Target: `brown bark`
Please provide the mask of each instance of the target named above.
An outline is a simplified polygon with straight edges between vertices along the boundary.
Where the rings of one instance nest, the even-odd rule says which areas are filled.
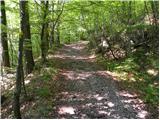
[[[56,35],[56,45],[57,47],[60,46],[60,36],[59,25],[59,21],[57,24],[56,30],[57,28]]]
[[[156,6],[156,1],[150,1],[151,8],[152,10],[153,18],[153,22],[151,22],[155,25],[158,25],[158,11],[157,13],[158,9],[157,11],[158,8]]]
[[[21,10],[23,15],[21,16],[22,22],[22,27],[21,31],[23,35],[24,43],[24,51],[26,63],[26,74],[28,74],[32,72],[34,67],[34,61],[32,51],[31,35],[30,30],[29,16],[28,9],[28,1],[22,1],[20,2],[21,8]]]
[[[2,52],[3,66],[10,67],[10,62],[9,56],[8,43],[7,36],[7,32],[6,28],[7,30],[6,26],[7,28],[6,14],[5,8],[5,4],[4,0],[2,0],[1,2],[0,0],[1,4],[1,23],[2,27],[1,32],[1,38],[2,48]]]
[[[30,38],[30,33],[29,21],[26,21],[27,19],[29,20],[29,16],[27,16],[26,11],[26,9],[27,1],[20,1],[20,23],[21,29],[19,41],[18,59],[18,62],[16,74],[16,84],[14,94],[14,102],[13,106],[14,114],[15,118],[19,119],[21,118],[20,105],[20,100],[21,90],[22,84],[25,89],[24,81],[24,77],[23,64],[23,44],[25,41],[25,44],[30,40],[26,41],[26,39]],[[26,49],[25,50],[25,55],[27,55],[31,52],[30,50]],[[27,31],[28,29],[29,31]],[[27,50],[27,54],[26,52]],[[27,57],[29,56],[25,56]],[[27,58],[26,60],[28,60]]]

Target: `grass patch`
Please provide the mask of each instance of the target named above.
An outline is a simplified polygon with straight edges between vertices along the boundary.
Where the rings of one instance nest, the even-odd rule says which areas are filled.
[[[46,97],[50,96],[50,91],[48,87],[42,87],[44,88],[39,88],[35,90],[36,94],[41,97]]]

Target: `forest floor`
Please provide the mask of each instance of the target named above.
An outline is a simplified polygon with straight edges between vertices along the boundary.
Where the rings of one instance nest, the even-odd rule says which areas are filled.
[[[150,118],[150,114],[147,110],[145,103],[139,98],[138,94],[124,90],[120,90],[116,82],[116,77],[112,76],[111,72],[106,70],[96,62],[96,56],[92,54],[88,51],[87,46],[88,42],[82,41],[80,42],[64,46],[53,54],[50,54],[48,59],[48,65],[42,68],[46,70],[42,72],[42,76],[39,72],[39,77],[35,77],[27,78],[31,81],[27,85],[27,90],[32,97],[29,101],[22,102],[21,110],[23,118],[69,118],[75,119],[76,118],[82,119],[80,118],[103,118],[116,118]],[[11,111],[11,101],[2,106],[2,118],[12,118],[13,113]],[[47,69],[50,70],[50,74],[47,74]],[[52,69],[52,64],[56,70]]]

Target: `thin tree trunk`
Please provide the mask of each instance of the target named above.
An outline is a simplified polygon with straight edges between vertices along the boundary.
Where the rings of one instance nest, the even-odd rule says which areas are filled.
[[[64,8],[64,2],[62,3],[62,8],[59,14],[58,15],[57,17],[56,20],[55,19],[52,26],[51,34],[50,34],[52,38],[52,42],[54,42],[54,35],[56,34],[54,32],[55,32],[55,26],[57,28],[57,26],[59,26],[58,24],[59,24],[59,21],[62,14],[63,13],[63,8]],[[58,4],[59,4],[59,1],[58,1]],[[56,38],[56,40],[58,39]],[[55,41],[56,43],[57,41]],[[58,8],[58,5],[57,5]],[[60,34],[60,33],[59,33]],[[60,38],[60,37],[59,37]],[[60,40],[60,39],[59,39]]]
[[[24,38],[23,37],[24,41],[24,50],[26,65],[26,74],[30,74],[33,70],[34,66],[34,61],[32,51],[31,35],[30,30],[29,16],[28,9],[28,1],[22,1],[20,2],[21,8],[22,13],[23,11],[22,22],[22,31]]]
[[[18,58],[18,63],[16,75],[16,85],[14,93],[14,106],[13,104],[14,108],[14,114],[15,118],[19,119],[21,118],[20,107],[20,101],[21,87],[22,80],[23,76],[22,77],[23,67],[23,59],[22,61],[23,53],[23,40],[22,36],[20,36],[19,43]]]
[[[132,1],[129,1],[129,5],[128,16],[128,24],[130,27],[131,22],[132,12]]]
[[[52,26],[50,34],[50,45],[51,49],[54,43],[54,32],[55,28],[54,30],[55,26],[54,25],[55,21],[53,20],[54,18],[54,11],[55,13],[54,8],[54,2],[52,0],[52,17],[53,23],[52,21]]]
[[[58,21],[57,26],[56,30],[57,28],[56,35],[56,45],[57,47],[60,46],[60,35],[59,26],[59,22]]]
[[[54,27],[54,23],[53,23],[51,32],[50,37],[50,46],[52,47],[55,41],[54,40],[54,36],[55,32],[54,34],[55,28]]]
[[[48,50],[49,45],[48,36],[48,22],[46,20],[48,8],[48,1],[46,1],[46,4],[43,0],[41,3],[43,4],[41,5],[45,7],[43,11],[43,21],[44,21],[42,25],[41,38],[41,55],[43,63],[47,62],[46,61],[46,58]]]
[[[2,49],[2,53],[3,65],[7,67],[10,67],[9,52],[8,47],[7,32],[7,27],[6,29],[7,25],[6,16],[5,8],[5,4],[4,0],[2,0],[1,2],[0,0],[1,4],[1,23],[2,27],[1,32],[1,37]]]
[[[117,60],[117,58],[114,54],[113,49],[112,51],[112,47],[109,40],[108,40],[105,32],[106,30],[106,19],[104,13],[103,15],[103,21],[102,26],[103,24],[102,29],[102,34],[107,43],[109,47],[107,48],[110,50],[113,57],[113,58]],[[110,26],[111,32],[113,32],[112,29],[113,28],[112,25],[112,17],[113,17],[111,13],[110,20]]]
[[[155,5],[155,1],[150,1],[150,4],[152,9],[153,19],[154,17],[153,24],[156,25],[157,23],[157,19],[158,17],[155,7],[156,9]]]
[[[11,57],[10,62],[11,66],[15,65],[13,63],[13,55],[14,57],[13,52],[13,45],[11,39],[11,34],[8,34],[8,41],[10,45],[10,57],[11,55],[10,59]]]
[[[144,1],[144,6],[148,16],[149,21],[151,24],[151,18],[150,20],[149,12],[146,1]]]
[[[14,102],[13,106],[14,114],[15,118],[20,119],[21,117],[20,106],[20,102],[21,88],[24,82],[24,78],[23,63],[23,43],[26,37],[25,33],[23,33],[25,29],[24,27],[26,27],[25,23],[24,25],[25,19],[25,10],[24,10],[26,3],[26,1],[20,1],[20,15],[21,21],[20,23],[21,29],[19,41],[18,59],[18,62],[16,76],[16,84],[14,94]]]

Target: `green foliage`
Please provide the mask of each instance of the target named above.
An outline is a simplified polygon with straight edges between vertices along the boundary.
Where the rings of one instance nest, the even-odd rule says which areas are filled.
[[[46,73],[45,74],[41,76],[41,80],[46,81],[52,80],[52,76],[50,74]]]
[[[82,1],[76,0],[78,1],[69,0],[71,1],[66,1],[64,6],[64,10],[58,21],[59,25],[60,35],[60,40],[62,44],[65,43],[69,44],[70,43],[75,42],[82,39],[85,40],[89,40],[93,42],[95,37],[95,33],[101,34],[102,25],[107,28],[106,30],[107,34],[112,36],[117,33],[125,30],[129,32],[131,30],[145,28],[150,29],[151,25],[148,25],[143,22],[145,22],[143,18],[145,18],[147,14],[152,13],[150,2],[145,1],[149,12],[145,11],[144,1],[137,1],[131,2],[131,6],[129,1],[124,2],[120,1]],[[57,1],[49,1],[49,11],[47,11],[47,17],[44,21],[42,14],[44,10],[40,3],[41,2],[36,2],[31,0],[29,3],[29,17],[31,29],[31,37],[33,54],[34,58],[38,58],[41,54],[41,41],[40,43],[41,35],[41,29],[42,23],[47,22],[50,24],[48,29],[49,35],[49,39],[50,37],[52,28],[52,24],[56,21],[62,8],[62,4]],[[7,0],[6,2],[7,28],[12,44],[15,48],[14,49],[14,54],[11,54],[11,50],[9,50],[14,62],[14,65],[17,61],[16,57],[18,49],[17,49],[19,37],[20,20],[19,9],[19,4],[17,0]],[[128,25],[128,21],[130,19],[131,23],[136,23],[133,25]],[[56,25],[55,28],[54,37],[56,41]],[[130,7],[132,8],[130,12]],[[53,7],[54,4],[54,9]],[[3,30],[3,25],[2,28]]]
[[[138,68],[138,66],[133,60],[135,59],[128,57],[130,58],[127,58],[123,60],[117,60],[119,61],[113,60],[106,60],[106,59],[99,56],[98,59],[98,63],[102,64],[102,66],[105,62],[105,66],[107,70],[114,71],[120,71],[118,72],[123,71],[128,72],[133,71],[133,70]]]
[[[49,97],[51,93],[50,92],[49,88],[47,87],[42,87],[44,88],[40,88],[36,89],[36,94],[41,97],[45,97],[43,98],[48,97]]]
[[[44,118],[48,116],[49,113],[52,109],[52,107],[47,104],[48,105],[40,105],[37,109],[37,113],[39,113],[39,116],[43,116]]]
[[[40,46],[40,37],[38,35],[34,34],[31,36],[32,46],[32,50],[34,54],[34,58],[35,58],[39,57],[41,53]]]
[[[146,92],[146,96],[144,97],[145,101],[146,102],[155,104],[156,103],[159,101],[159,89],[154,86],[151,84],[150,84],[143,90]]]
[[[131,27],[127,27],[127,31],[129,32],[135,30],[141,30],[148,29],[152,29],[154,26],[151,25],[138,23],[138,24],[130,26]]]

